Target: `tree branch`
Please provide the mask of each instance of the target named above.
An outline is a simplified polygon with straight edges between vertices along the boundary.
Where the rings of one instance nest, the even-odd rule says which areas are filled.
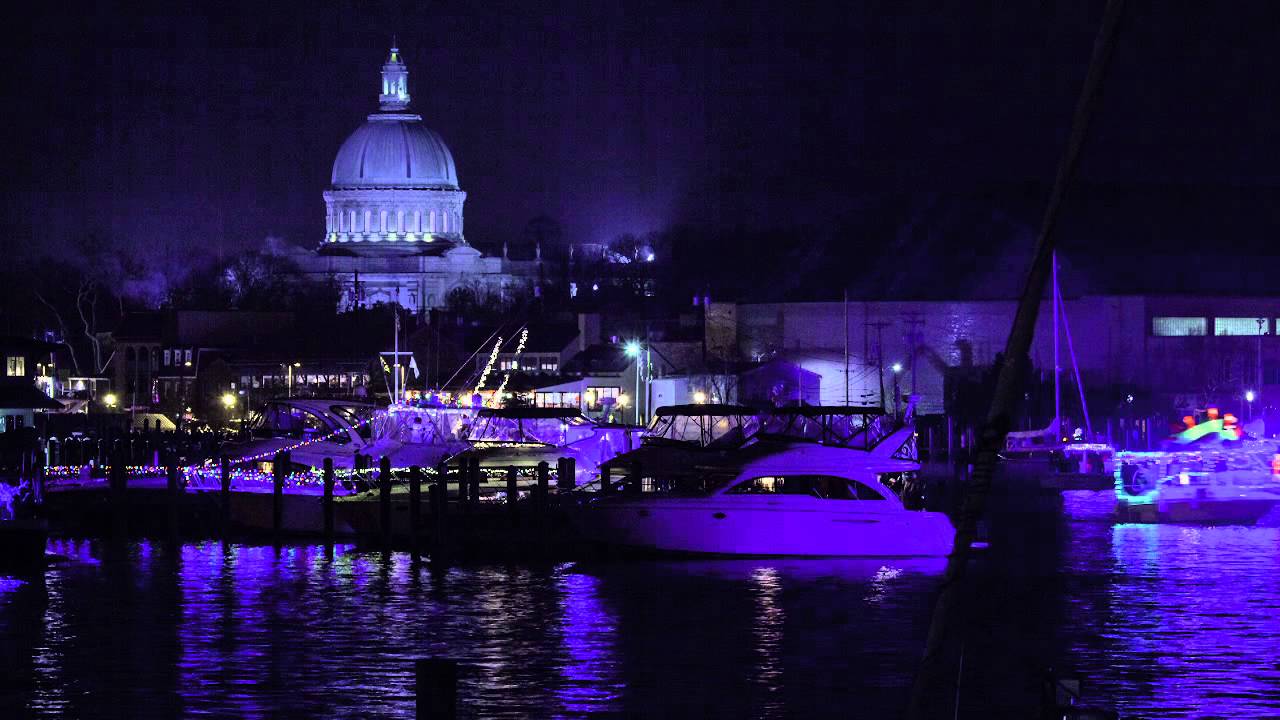
[[[73,366],[77,374],[81,373],[77,357],[74,348],[68,340],[69,334],[67,330],[66,324],[61,314],[52,303],[51,303],[38,291],[33,291],[39,301],[49,308],[54,317],[57,321],[61,330],[62,344],[66,346],[71,356]]]

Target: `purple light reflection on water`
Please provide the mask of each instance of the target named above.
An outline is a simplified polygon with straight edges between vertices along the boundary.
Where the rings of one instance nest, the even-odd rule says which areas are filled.
[[[1104,576],[1105,586],[1072,602],[1068,630],[1075,639],[1070,650],[1078,667],[1095,687],[1090,696],[1112,697],[1122,714],[1161,718],[1226,717],[1280,717],[1280,667],[1275,660],[1280,634],[1280,529],[1236,526],[1204,527],[1150,524],[1088,525],[1073,525],[1072,571]]]
[[[616,675],[616,621],[599,597],[600,579],[575,572],[570,564],[559,569],[558,585],[563,595],[560,628],[565,657],[559,670],[563,680],[557,688],[557,699],[563,711],[576,714],[615,712],[623,684]]]
[[[94,716],[107,706],[126,714],[333,717],[411,717],[414,661],[423,656],[455,657],[462,665],[461,701],[481,717],[632,715],[832,716],[832,709],[860,708],[870,718],[899,712],[923,642],[933,592],[944,561],[768,560],[629,562],[548,566],[465,566],[434,573],[401,554],[371,554],[340,546],[330,561],[319,546],[286,547],[136,544],[113,557],[99,543],[57,540],[48,549],[58,556],[42,582],[9,583],[0,594],[0,638],[17,666],[0,668],[22,695],[0,695],[0,717]],[[1060,637],[1051,656],[1025,656],[1029,671],[1048,665],[1071,668],[1087,678],[1089,700],[1143,717],[1280,717],[1280,672],[1272,660],[1280,628],[1280,530],[1272,528],[1189,528],[1093,523],[1071,523],[1060,550],[1064,591],[1025,611],[1025,625]],[[973,698],[997,680],[977,673],[965,677]],[[996,578],[992,592],[1020,578]],[[6,710],[19,697],[18,713]]]

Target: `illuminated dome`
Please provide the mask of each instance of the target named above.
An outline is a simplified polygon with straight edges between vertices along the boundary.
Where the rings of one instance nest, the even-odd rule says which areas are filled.
[[[358,255],[394,253],[434,254],[466,242],[463,233],[463,206],[467,195],[459,187],[453,156],[439,135],[424,125],[419,115],[409,113],[408,71],[395,46],[382,66],[378,113],[373,114],[341,145],[333,165],[330,189],[324,193],[326,208],[326,234],[321,247],[327,251]]]
[[[395,113],[373,114],[343,143],[334,162],[331,181],[334,188],[440,188],[457,190],[458,186],[455,166],[451,153],[439,135],[422,124],[420,116]]]

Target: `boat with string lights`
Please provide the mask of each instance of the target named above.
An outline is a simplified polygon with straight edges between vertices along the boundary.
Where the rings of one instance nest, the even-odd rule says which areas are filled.
[[[1167,439],[1157,451],[1118,453],[1114,481],[1117,518],[1131,522],[1254,525],[1268,517],[1280,522],[1280,442],[1260,437],[1260,433],[1250,432],[1229,412],[1219,417],[1217,409],[1209,408],[1207,421],[1197,422],[1193,416],[1184,417],[1185,429]]]
[[[284,481],[282,531],[315,534],[323,529],[322,499],[324,462],[331,459],[335,471],[335,498],[358,495],[373,486],[374,472],[370,467],[377,458],[388,457],[395,471],[402,474],[411,466],[430,468],[468,446],[465,438],[477,410],[463,407],[415,407],[400,403],[380,410],[371,405],[344,401],[290,398],[270,401],[250,419],[249,430],[256,439],[237,448],[242,454],[231,456],[231,522],[244,529],[264,531],[273,529],[273,496],[276,458],[287,452],[288,466],[283,469]],[[186,469],[187,486],[196,491],[217,492],[220,482],[221,467],[211,463]],[[347,535],[353,530],[337,517],[334,531]]]
[[[483,503],[505,500],[507,473],[512,467],[516,470],[520,497],[526,497],[535,483],[537,467],[545,462],[550,470],[558,469],[560,458],[573,459],[575,469],[575,484],[598,476],[600,465],[639,444],[644,433],[641,427],[598,423],[584,416],[575,408],[513,407],[479,409],[469,427],[462,429],[467,435],[466,447],[444,460],[453,467],[478,463],[481,470],[476,502]],[[377,534],[381,523],[379,490],[370,484],[366,489],[335,499],[336,515],[359,533]],[[391,492],[393,535],[408,535],[408,486],[397,482]],[[452,483],[447,490],[453,498],[458,492]],[[428,472],[435,471],[432,465],[424,465]]]
[[[584,538],[607,545],[676,554],[795,556],[938,556],[951,552],[955,529],[945,514],[921,510],[915,476],[919,469],[914,426],[909,418],[897,423],[876,408],[801,407],[779,409],[764,416],[761,430],[735,450],[705,455],[701,464],[637,467],[615,484],[607,485],[570,510],[571,519]]]

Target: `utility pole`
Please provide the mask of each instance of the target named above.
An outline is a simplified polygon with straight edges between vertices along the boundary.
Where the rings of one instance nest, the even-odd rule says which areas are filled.
[[[849,308],[848,291],[846,287],[843,298],[844,322],[844,374],[845,396],[845,406],[850,406],[850,356],[849,323]]]
[[[873,323],[869,322],[868,326],[875,328],[877,338],[875,348],[875,364],[877,369],[879,388],[879,403],[882,411],[886,409],[885,396],[884,371],[883,352],[882,331],[889,323],[882,321],[878,321]]]
[[[908,341],[910,345],[909,365],[911,376],[910,394],[914,396],[917,392],[917,353],[922,337],[922,327],[924,323],[924,319],[916,314],[907,318],[906,322],[908,323],[909,327]]]

